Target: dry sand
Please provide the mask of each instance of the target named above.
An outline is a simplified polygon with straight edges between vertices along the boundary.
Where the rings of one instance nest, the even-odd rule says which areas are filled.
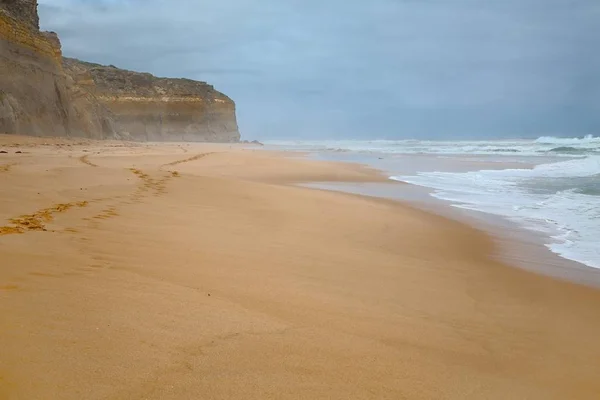
[[[372,170],[348,164],[318,163],[234,146],[188,145],[149,145],[0,137],[0,181],[0,399],[561,399],[598,399],[600,395],[600,291],[525,272],[490,260],[491,240],[473,228],[390,201],[296,187],[289,183],[321,180],[362,181],[385,180]]]

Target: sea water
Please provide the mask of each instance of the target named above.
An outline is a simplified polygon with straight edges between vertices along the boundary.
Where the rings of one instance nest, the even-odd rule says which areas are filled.
[[[600,268],[600,137],[587,136],[580,138],[541,137],[534,140],[451,141],[387,140],[363,141],[272,141],[267,143],[275,147],[313,152],[344,160],[371,160],[370,164],[390,171],[391,179],[402,181],[432,189],[431,195],[448,202],[453,206],[497,215],[517,223],[524,228],[536,231],[546,237],[545,244],[550,250],[567,259],[573,260],[594,268]],[[407,164],[405,155],[428,155],[431,162],[423,162]],[[455,168],[457,159],[461,161],[462,168]]]

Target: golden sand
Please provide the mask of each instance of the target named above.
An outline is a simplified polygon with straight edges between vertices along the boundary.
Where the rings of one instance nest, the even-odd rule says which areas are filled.
[[[599,399],[600,386],[600,291],[528,273],[490,260],[493,243],[476,229],[390,201],[296,187],[290,183],[317,181],[385,181],[385,177],[363,166],[314,162],[236,146],[218,145],[153,145],[0,137],[1,165],[12,165],[0,174],[0,399],[571,399]]]

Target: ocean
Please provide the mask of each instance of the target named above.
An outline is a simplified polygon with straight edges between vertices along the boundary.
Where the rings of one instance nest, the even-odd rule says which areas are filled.
[[[559,256],[600,270],[600,137],[586,136],[578,138],[541,137],[537,139],[466,141],[377,140],[369,141],[346,140],[336,141],[270,141],[265,144],[272,148],[303,151],[321,159],[362,162],[388,172],[391,179],[430,189],[428,193],[452,206],[499,216],[543,236],[545,246]]]

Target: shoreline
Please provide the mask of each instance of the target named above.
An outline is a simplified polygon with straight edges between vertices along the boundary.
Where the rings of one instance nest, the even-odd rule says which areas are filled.
[[[527,229],[513,222],[508,221],[499,216],[473,210],[453,207],[451,203],[431,197],[423,198],[429,195],[430,189],[404,182],[391,180],[404,186],[395,190],[390,187],[384,188],[361,184],[325,182],[307,184],[305,187],[316,189],[337,191],[345,193],[350,193],[377,198],[385,198],[407,204],[414,208],[463,223],[482,231],[483,235],[489,235],[496,243],[499,249],[489,256],[513,268],[517,268],[543,276],[554,278],[594,288],[600,288],[600,270],[563,257],[547,248],[542,234]]]
[[[429,156],[406,154],[401,157],[408,159],[400,164],[409,168],[407,171],[397,170],[398,166],[394,165],[395,171],[390,170],[390,166],[384,161],[377,162],[377,157],[329,157],[326,153],[318,153],[309,154],[309,159],[318,160],[332,160],[370,166],[386,174],[391,182],[404,184],[395,191],[393,186],[366,183],[359,187],[350,183],[326,182],[310,184],[306,186],[376,197],[381,197],[408,203],[417,208],[473,226],[492,236],[502,249],[494,256],[501,261],[516,267],[544,275],[592,287],[600,287],[600,269],[596,268],[566,257],[548,247],[554,239],[548,234],[546,235],[509,220],[504,216],[458,206],[451,201],[440,199],[432,195],[434,189],[406,182],[396,176],[413,175],[423,171],[433,172],[431,165],[425,161]],[[450,167],[452,172],[466,172],[478,169],[499,170],[510,168],[531,169],[537,164],[523,162],[518,163],[510,162],[509,163],[474,161],[472,155],[460,160],[460,164],[444,162],[436,168]],[[297,152],[290,148],[289,153]]]
[[[89,142],[76,146],[31,144],[20,153],[0,154],[0,165],[12,164],[0,177],[0,185],[11,190],[0,193],[0,226],[9,227],[0,237],[0,338],[5,347],[0,362],[0,398],[145,398],[178,399],[187,397],[280,399],[349,398],[463,398],[594,399],[599,390],[600,322],[595,317],[600,306],[600,291],[510,267],[490,257],[495,245],[490,237],[474,227],[391,200],[299,187],[305,181],[388,182],[386,177],[370,167],[332,162],[318,162],[233,146],[198,144],[140,144]]]

